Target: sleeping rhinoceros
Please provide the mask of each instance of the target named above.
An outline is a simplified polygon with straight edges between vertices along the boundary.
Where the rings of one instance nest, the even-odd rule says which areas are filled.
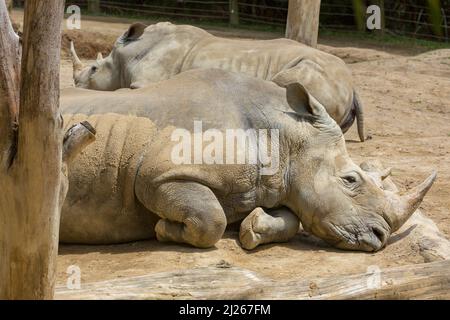
[[[212,247],[222,236],[227,225],[242,220],[240,238],[242,245],[249,250],[262,243],[287,241],[297,233],[300,221],[304,229],[339,248],[370,251],[378,250],[385,245],[390,234],[398,229],[416,209],[434,181],[435,173],[406,195],[383,190],[377,182],[350,159],[341,130],[319,102],[296,82],[282,89],[274,83],[216,69],[187,71],[173,78],[136,90],[124,89],[113,92],[103,92],[74,88],[64,91],[61,104],[66,124],[87,120],[97,129],[97,140],[83,152],[70,168],[70,188],[62,211],[60,240],[72,243],[115,243],[155,237],[160,240],[187,243],[197,247]],[[240,145],[228,133],[229,129],[271,134],[259,140],[257,153],[270,150],[270,161],[261,157],[251,163],[251,133],[245,143]],[[244,149],[245,161],[239,163],[237,155]],[[182,153],[185,161],[179,161]],[[203,129],[198,130],[199,121]]]
[[[363,113],[361,104],[353,86],[351,72],[342,60],[337,57],[288,39],[265,40],[237,40],[216,37],[199,28],[186,25],[175,25],[167,22],[148,26],[139,23],[131,25],[128,31],[117,40],[110,55],[104,59],[100,56],[94,64],[85,68],[78,58],[71,42],[71,48],[74,67],[74,81],[77,87],[99,90],[115,90],[121,88],[135,88],[142,87],[149,83],[171,78],[175,75],[186,70],[201,68],[216,68],[229,71],[244,73],[261,79],[270,80],[283,87],[294,82],[299,82],[322,104],[345,132],[350,128],[356,116],[360,140],[364,142]]]

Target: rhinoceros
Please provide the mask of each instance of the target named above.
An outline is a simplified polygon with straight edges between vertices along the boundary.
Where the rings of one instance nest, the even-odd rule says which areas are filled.
[[[340,58],[289,39],[261,40],[239,40],[216,37],[200,28],[187,25],[176,25],[165,22],[147,26],[139,23],[131,25],[128,31],[118,38],[110,55],[104,59],[101,54],[93,65],[84,67],[77,55],[72,42],[71,48],[74,70],[74,82],[77,87],[100,90],[115,90],[121,88],[138,88],[150,83],[170,78],[183,71],[200,68],[214,68],[243,73],[262,79],[270,80],[283,87],[294,82],[299,82],[322,104],[345,133],[350,128],[356,116],[360,140],[365,141],[362,106],[352,83],[351,72]]]
[[[221,238],[228,224],[241,221],[240,240],[244,248],[251,249],[263,243],[287,241],[299,231],[299,221],[304,229],[338,248],[368,251],[375,251],[384,247],[391,233],[395,232],[417,208],[435,180],[436,172],[404,196],[384,189],[378,180],[352,161],[347,152],[342,132],[320,103],[300,83],[293,83],[284,89],[271,82],[217,69],[187,71],[167,80],[136,90],[126,89],[110,92],[71,88],[63,92],[61,102],[66,125],[87,120],[97,129],[97,140],[80,155],[69,168],[70,188],[62,212],[60,238],[62,242],[98,244],[117,243],[155,237],[159,240],[190,244],[202,248],[211,247]],[[265,138],[267,150],[280,157],[250,162],[250,151],[245,153],[246,161],[236,162],[238,151],[252,144],[248,142],[228,148],[229,137],[222,133],[233,129],[254,132],[271,129]],[[188,143],[180,138],[180,132],[187,132]],[[230,153],[234,155],[231,162],[224,161]],[[182,154],[187,157],[184,162],[177,157]],[[188,147],[180,153],[180,144]],[[201,120],[202,130],[195,130]],[[200,154],[195,146],[200,140]],[[269,167],[276,167],[271,171],[264,171]]]

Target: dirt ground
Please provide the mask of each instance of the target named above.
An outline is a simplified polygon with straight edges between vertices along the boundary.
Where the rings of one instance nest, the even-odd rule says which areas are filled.
[[[369,159],[379,159],[387,166],[393,167],[393,178],[402,191],[418,183],[434,169],[438,170],[438,179],[420,207],[424,213],[434,221],[445,235],[450,237],[450,48],[413,55],[406,47],[403,51],[380,48],[361,48],[337,41],[320,41],[319,48],[339,56],[349,64],[364,105],[367,131],[373,138],[363,143],[358,143],[355,125],[346,135],[348,151],[357,163]],[[390,245],[379,253],[346,252],[333,249],[305,234],[300,234],[289,244],[267,245],[250,252],[240,248],[237,238],[237,232],[228,231],[223,239],[212,249],[207,250],[172,244],[165,244],[149,241],[109,246],[83,246],[61,245],[58,263],[58,285],[64,285],[67,278],[66,270],[69,265],[78,265],[82,272],[82,283],[157,272],[212,265],[225,262],[277,279],[283,278],[318,277],[336,274],[346,274],[366,271],[368,265],[376,265],[380,268],[424,262],[417,248],[410,243],[407,236],[392,237]],[[63,39],[63,58],[61,66],[61,88],[72,86],[72,68],[67,56],[68,40],[74,38],[78,50],[84,59],[94,59],[97,51],[107,54],[115,38],[127,29],[129,23],[107,23],[99,21],[82,21],[82,30],[65,32]],[[241,31],[212,30],[218,35],[232,37],[265,38],[274,36]],[[21,12],[15,12],[14,20],[21,20]]]

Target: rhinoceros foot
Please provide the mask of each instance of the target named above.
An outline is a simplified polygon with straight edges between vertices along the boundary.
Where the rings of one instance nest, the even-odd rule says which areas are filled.
[[[263,208],[255,208],[241,223],[239,236],[242,247],[248,250],[255,249],[259,244],[278,242],[286,242],[295,236],[299,228],[299,220],[297,216],[288,209],[284,208],[271,211],[270,214],[266,213]]]

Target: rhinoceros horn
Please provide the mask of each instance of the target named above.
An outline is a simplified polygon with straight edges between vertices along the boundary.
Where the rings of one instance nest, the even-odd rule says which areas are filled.
[[[82,70],[84,66],[83,65],[81,61],[78,57],[76,52],[75,49],[73,41],[71,41],[70,44],[70,48],[73,66],[73,69],[74,77],[78,76],[78,75]]]
[[[431,187],[435,180],[437,175],[435,170],[431,175],[419,185],[414,188],[404,195],[400,197],[398,194],[388,191],[385,192],[388,194],[388,206],[385,211],[385,215],[384,217],[387,221],[391,228],[391,232],[397,231],[409,218],[416,210],[418,208],[424,197]]]
[[[101,62],[103,60],[103,56],[101,52],[98,52],[97,57],[97,62]]]

